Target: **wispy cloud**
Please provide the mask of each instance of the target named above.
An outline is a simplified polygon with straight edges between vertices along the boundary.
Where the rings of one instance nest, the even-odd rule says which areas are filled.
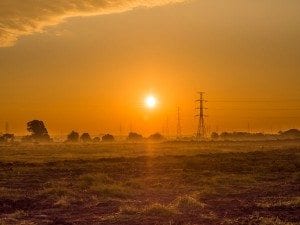
[[[13,46],[21,36],[28,35],[39,32],[42,32],[46,27],[56,25],[64,21],[65,18],[80,16],[88,16],[106,14],[127,11],[139,7],[151,7],[185,1],[183,0],[0,0],[0,47],[6,47]]]

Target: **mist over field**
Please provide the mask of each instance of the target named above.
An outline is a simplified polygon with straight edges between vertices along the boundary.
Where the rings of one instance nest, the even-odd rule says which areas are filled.
[[[300,225],[300,31],[300,0],[294,0],[102,0],[0,0],[0,225]]]

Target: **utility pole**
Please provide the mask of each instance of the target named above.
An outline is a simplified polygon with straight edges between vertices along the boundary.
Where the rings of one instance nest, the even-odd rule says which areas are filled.
[[[122,124],[120,122],[119,129],[119,135],[121,138],[122,134]]]
[[[204,104],[206,101],[204,99],[204,92],[198,92],[199,96],[199,99],[196,100],[196,102],[199,102],[199,107],[197,109],[199,110],[199,114],[195,116],[198,117],[198,125],[197,134],[196,136],[197,140],[200,140],[206,137],[205,123],[204,118],[205,117],[204,112]]]
[[[180,140],[182,135],[181,126],[180,110],[180,109],[178,106],[177,115],[177,139]]]
[[[166,122],[166,132],[165,130],[166,134],[166,138],[170,137],[169,136],[169,118],[167,115]]]
[[[8,134],[9,132],[9,123],[7,122],[5,122],[5,133]]]
[[[132,122],[130,122],[129,129],[130,134],[132,131]]]

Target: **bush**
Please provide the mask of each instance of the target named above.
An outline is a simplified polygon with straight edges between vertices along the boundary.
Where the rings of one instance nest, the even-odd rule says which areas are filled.
[[[94,137],[96,138],[93,138],[93,142],[96,143],[100,142],[102,140],[98,137]]]
[[[134,132],[130,132],[127,138],[127,140],[132,141],[139,141],[143,139],[143,136],[140,134]]]
[[[72,131],[67,137],[67,142],[78,142],[79,140],[79,133],[78,133],[74,131]]]
[[[150,140],[155,141],[160,141],[164,139],[164,138],[160,133],[156,133],[149,136],[149,138]]]
[[[107,142],[111,142],[115,140],[113,135],[107,134],[102,137],[102,141]]]
[[[89,134],[90,133],[83,133],[80,138],[82,142],[91,142],[91,138]]]

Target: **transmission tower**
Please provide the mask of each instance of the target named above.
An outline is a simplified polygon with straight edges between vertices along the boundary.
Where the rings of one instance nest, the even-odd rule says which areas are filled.
[[[198,125],[197,134],[196,136],[197,140],[201,140],[201,139],[205,138],[206,134],[205,126],[205,122],[204,117],[205,117],[204,112],[204,104],[206,101],[204,99],[204,92],[198,92],[200,98],[195,101],[199,103],[199,107],[197,109],[199,110],[199,114],[195,116],[199,117],[198,118]]]
[[[181,139],[182,134],[181,127],[181,122],[180,113],[180,109],[178,106],[177,115],[177,139]]]

